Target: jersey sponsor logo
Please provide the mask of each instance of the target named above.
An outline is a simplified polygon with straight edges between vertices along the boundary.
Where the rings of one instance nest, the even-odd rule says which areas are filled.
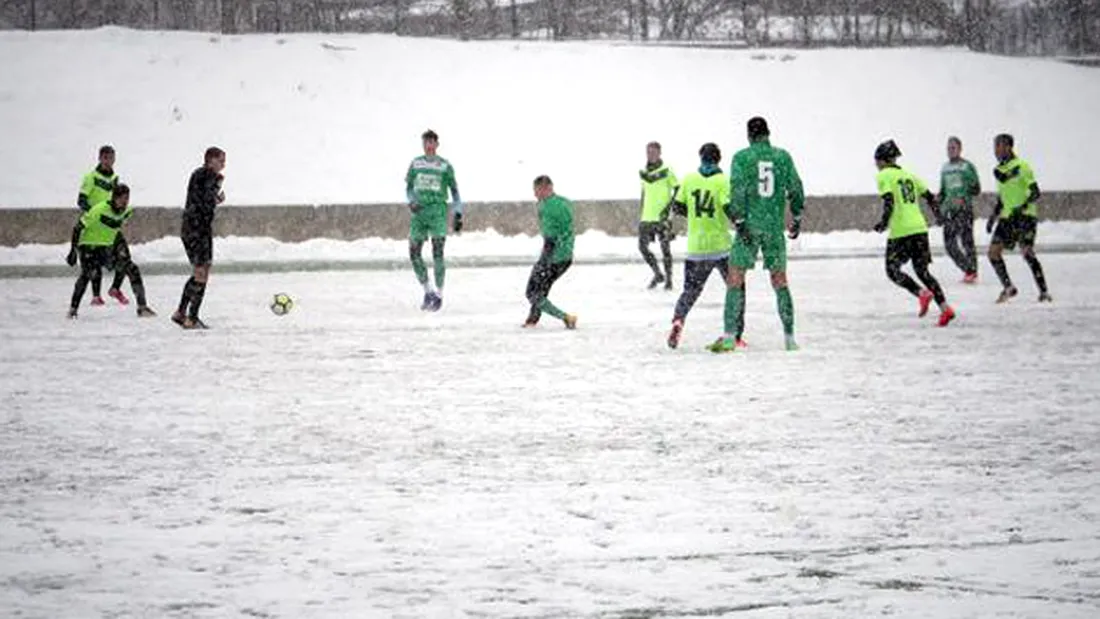
[[[436,174],[419,174],[415,176],[414,185],[414,190],[418,192],[433,191],[437,192],[442,190],[442,178]]]
[[[449,166],[447,162],[440,159],[429,159],[419,158],[413,161],[412,166],[413,170],[427,170],[443,172],[446,171]]]

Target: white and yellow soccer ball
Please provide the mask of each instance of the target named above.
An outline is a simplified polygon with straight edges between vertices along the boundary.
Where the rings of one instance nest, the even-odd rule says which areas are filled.
[[[294,305],[294,302],[290,296],[284,293],[279,293],[274,295],[270,308],[275,315],[282,316],[290,312]]]

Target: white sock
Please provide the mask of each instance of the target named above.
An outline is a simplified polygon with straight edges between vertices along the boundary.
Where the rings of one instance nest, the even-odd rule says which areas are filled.
[[[443,296],[443,289],[442,287],[438,289],[437,294],[441,299]]]
[[[433,289],[432,284],[428,281],[424,281],[422,285],[426,294],[430,294],[433,293]]]

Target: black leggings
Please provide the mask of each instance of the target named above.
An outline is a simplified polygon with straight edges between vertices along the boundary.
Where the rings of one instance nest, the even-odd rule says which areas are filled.
[[[78,308],[89,283],[101,278],[103,268],[113,264],[119,280],[128,276],[139,307],[146,307],[147,301],[142,277],[139,267],[129,258],[129,251],[118,253],[114,247],[98,247],[80,246],[79,253],[81,272],[75,284],[71,302],[71,308]]]
[[[972,209],[963,208],[946,215],[944,222],[943,229],[945,247],[948,254],[961,271],[968,274],[977,272],[977,258],[973,233],[974,218]]]
[[[932,261],[927,232],[887,241],[886,260],[885,261],[886,273],[889,279],[915,296],[919,296],[922,288],[910,277],[900,270],[907,262],[912,261],[914,271],[920,281],[932,292],[937,303],[941,304],[945,303],[945,296],[938,282],[930,273],[928,269]]]
[[[543,257],[534,265],[526,287],[526,297],[530,305],[530,310],[527,323],[538,323],[542,313],[539,306],[548,296],[551,288],[554,284],[570,267],[572,262],[552,263],[547,258]]]
[[[711,260],[686,260],[684,268],[684,283],[683,290],[677,302],[674,313],[674,319],[684,320],[700,296],[711,273],[717,269],[724,283],[728,277],[729,269],[728,256]]]

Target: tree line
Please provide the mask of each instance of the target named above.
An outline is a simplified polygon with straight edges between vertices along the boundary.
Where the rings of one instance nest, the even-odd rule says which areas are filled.
[[[693,42],[742,46],[837,46],[962,45],[975,50],[1012,54],[1100,54],[1100,0],[0,0],[0,27],[33,30],[89,28],[110,25],[149,29],[215,31],[224,33],[317,31],[324,32],[373,32],[415,36],[438,36],[472,39],[516,38],[633,40],[676,44]]]

